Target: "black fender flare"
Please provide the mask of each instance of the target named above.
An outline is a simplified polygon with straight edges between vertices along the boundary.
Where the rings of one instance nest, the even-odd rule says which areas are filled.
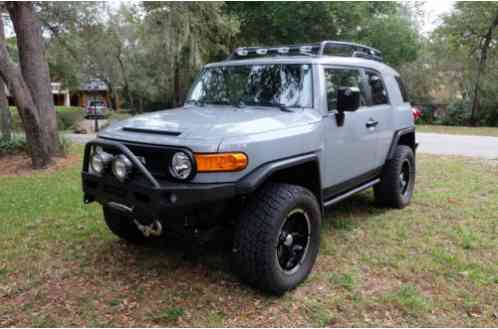
[[[318,173],[320,176],[319,158],[317,153],[309,153],[282,159],[266,163],[258,167],[238,181],[236,187],[237,194],[248,194],[254,191],[259,187],[274,173],[280,170],[289,168],[311,162],[317,162]],[[321,177],[318,177],[318,181],[320,185],[320,192],[321,190]],[[317,196],[321,199],[321,195]]]
[[[415,126],[410,126],[412,127],[403,128],[396,131],[395,132],[393,136],[392,140],[387,156],[386,161],[392,159],[393,156],[397,145],[398,145],[400,138],[404,135],[410,134],[412,133],[414,134],[416,129]],[[414,139],[414,146],[413,144],[414,152],[418,145]]]

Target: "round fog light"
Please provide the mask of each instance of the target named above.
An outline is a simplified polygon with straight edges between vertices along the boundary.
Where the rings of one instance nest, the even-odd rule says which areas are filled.
[[[184,180],[191,176],[193,169],[193,163],[190,156],[184,152],[178,152],[173,155],[171,162],[170,168],[170,172],[172,176],[178,179]]]
[[[112,166],[112,170],[115,177],[122,182],[126,180],[131,172],[133,168],[133,164],[132,163],[127,157],[123,155],[118,155],[115,159]]]
[[[93,172],[99,175],[103,173],[107,166],[112,160],[113,156],[110,154],[100,151],[101,152],[97,152],[91,157],[90,164],[91,168]]]

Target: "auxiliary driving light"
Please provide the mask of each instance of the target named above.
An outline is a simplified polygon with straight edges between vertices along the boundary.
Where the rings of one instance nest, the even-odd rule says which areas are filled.
[[[132,162],[124,155],[118,155],[113,162],[112,167],[112,171],[114,175],[118,180],[122,182],[126,180],[131,172],[132,172],[133,166]]]
[[[113,157],[111,154],[107,153],[102,150],[98,150],[91,158],[90,163],[91,168],[93,172],[99,175],[101,175],[107,167],[111,161],[112,161]]]
[[[190,156],[184,152],[176,152],[173,156],[171,160],[170,168],[170,172],[172,176],[178,179],[184,180],[190,177],[193,171],[193,162]]]

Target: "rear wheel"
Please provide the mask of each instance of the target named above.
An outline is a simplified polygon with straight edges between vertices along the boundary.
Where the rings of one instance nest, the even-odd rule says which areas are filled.
[[[375,198],[378,203],[385,206],[396,208],[405,208],[410,202],[414,191],[416,171],[414,154],[412,149],[408,146],[404,145],[398,145],[392,158],[386,162],[382,173],[381,182],[374,187]]]
[[[315,262],[319,248],[321,213],[318,203],[313,193],[303,187],[294,185],[270,183],[254,194],[241,214],[235,236],[234,261],[237,270],[243,280],[256,287],[274,294],[282,294],[289,290],[294,288],[307,278]]]
[[[122,239],[135,244],[142,244],[152,239],[150,238],[146,238],[142,233],[137,227],[130,216],[127,216],[121,212],[117,210],[104,206],[103,208],[104,218],[107,225],[110,230],[117,236]]]

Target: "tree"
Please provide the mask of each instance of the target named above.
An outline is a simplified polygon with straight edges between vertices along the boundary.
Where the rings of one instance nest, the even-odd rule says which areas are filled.
[[[26,137],[34,169],[44,168],[51,162],[53,157],[60,153],[60,146],[57,129],[57,124],[51,91],[48,67],[44,54],[43,42],[40,24],[34,12],[32,3],[27,2],[21,3],[16,2],[5,4],[13,23],[16,34],[20,60],[20,67],[13,62],[7,51],[3,28],[3,24],[0,24],[0,75],[7,84],[13,96],[26,133]]]
[[[496,31],[498,27],[498,3],[494,2],[478,2],[474,3],[464,2],[457,2],[453,13],[445,17],[443,25],[438,32],[447,36],[450,43],[454,49],[465,49],[469,56],[476,62],[475,66],[472,93],[471,124],[475,125],[479,124],[479,120],[481,107],[481,98],[482,80],[486,78],[488,60],[490,56],[490,51],[496,53]]]
[[[401,8],[398,3],[380,2],[263,2],[256,3],[240,2],[229,2],[224,5],[227,13],[237,16],[240,21],[240,33],[237,37],[239,45],[253,46],[287,44],[313,42],[324,40],[340,40],[361,42],[384,51],[385,62],[398,67],[403,62],[413,61],[416,57],[418,37],[415,24],[401,15]]]
[[[11,140],[12,130],[12,122],[10,110],[8,105],[8,101],[5,89],[5,84],[0,80],[0,135],[0,139],[7,140],[7,141]]]
[[[12,120],[7,97],[6,92],[6,88],[5,84],[1,78],[0,81],[0,139],[7,140],[11,140],[12,130]],[[0,19],[1,20],[0,25],[1,23],[3,27],[3,16]],[[1,35],[0,39],[5,39],[5,35]],[[3,32],[3,28],[1,31]]]

